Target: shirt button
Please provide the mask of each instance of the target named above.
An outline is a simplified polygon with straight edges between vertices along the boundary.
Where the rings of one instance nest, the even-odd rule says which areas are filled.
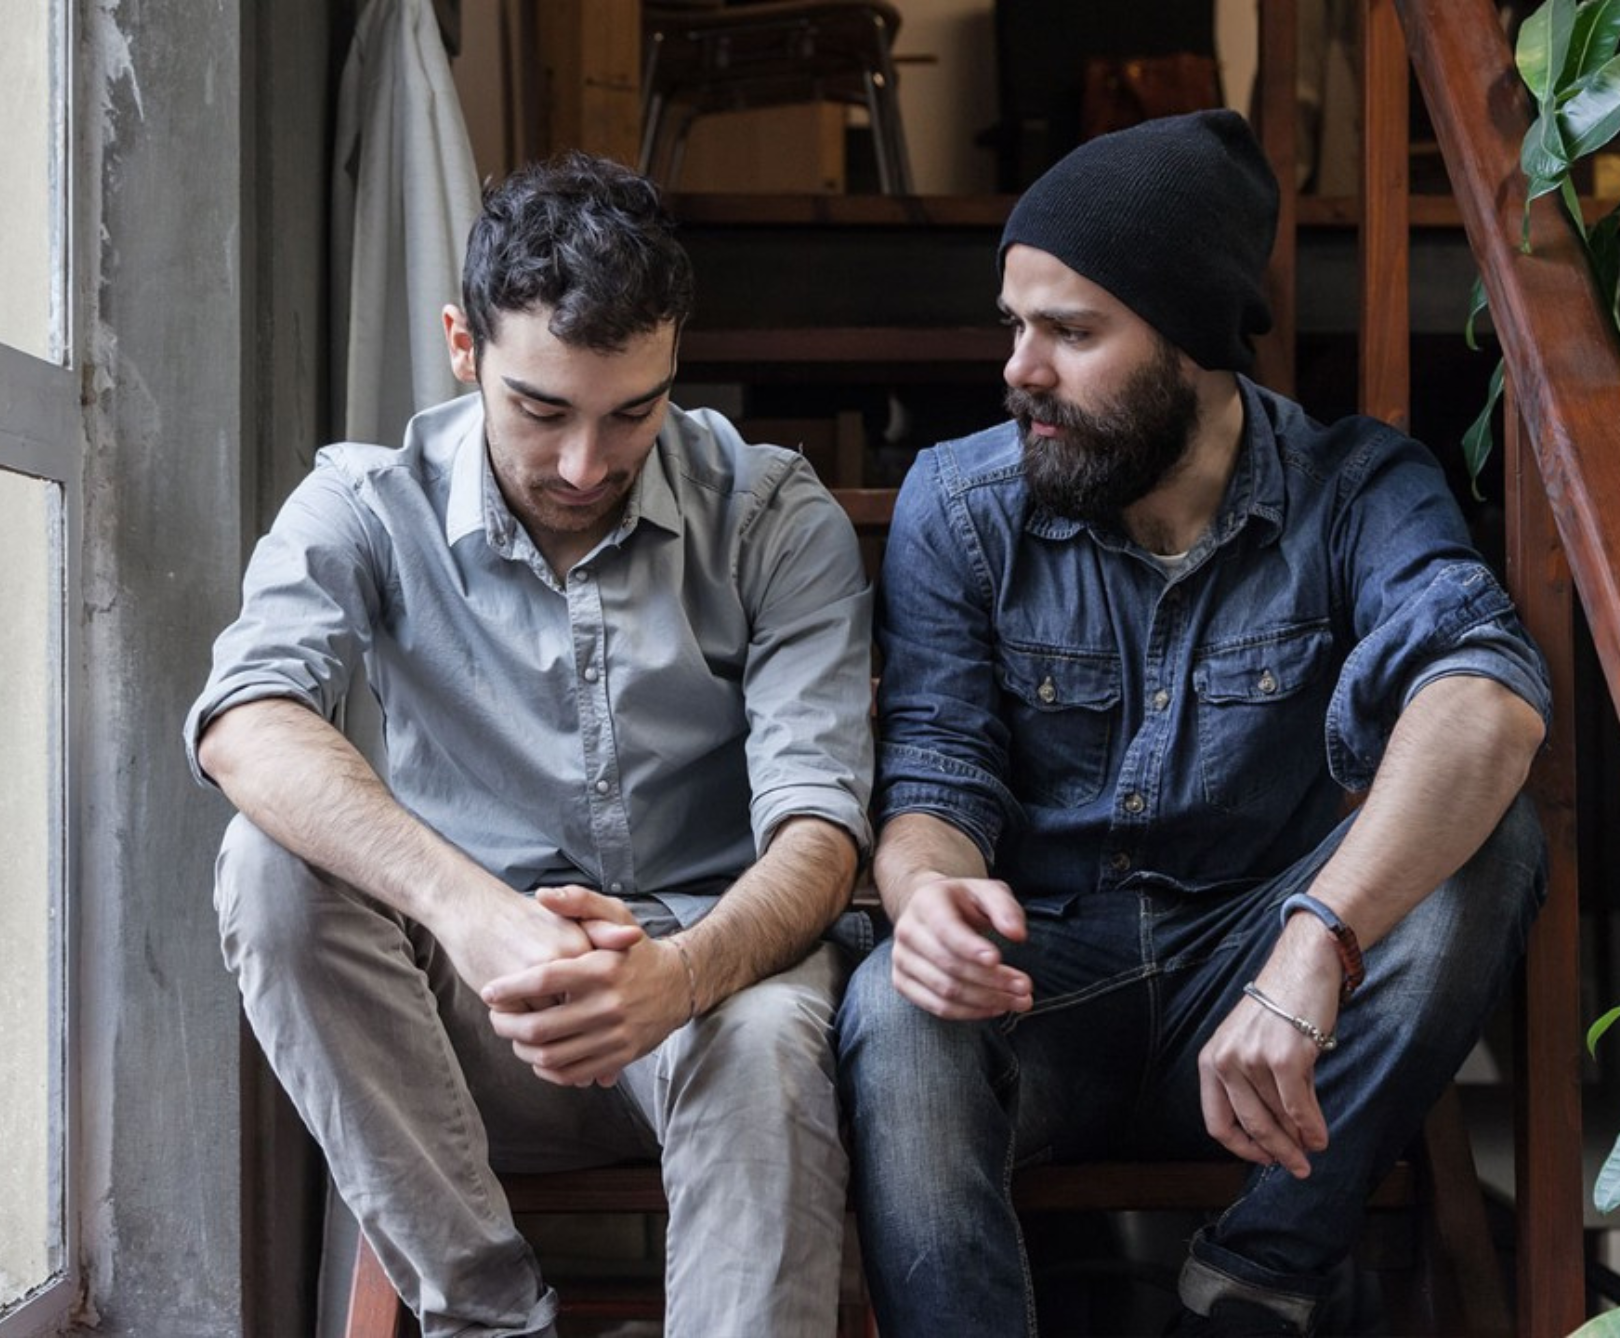
[[[571,573],[571,577],[575,582],[580,583],[587,582],[590,578],[590,571],[580,568],[575,568]]]
[[[1162,711],[1167,708],[1170,701],[1170,695],[1168,691],[1161,689],[1154,693],[1151,700],[1153,708],[1158,711]]]
[[[1051,676],[1046,676],[1037,688],[1037,696],[1042,703],[1051,704],[1057,699],[1057,691]]]
[[[1117,852],[1111,857],[1110,866],[1115,873],[1126,873],[1131,867],[1131,858],[1126,852]]]
[[[620,894],[623,890],[623,884],[618,881],[613,881],[608,886],[608,890],[614,894]]]
[[[594,784],[594,788],[597,793],[605,796],[611,788],[609,782],[605,780],[599,780]]]
[[[1139,814],[1146,808],[1146,800],[1140,793],[1132,792],[1123,800],[1123,805],[1127,812],[1134,814]]]
[[[1261,692],[1268,695],[1276,692],[1279,684],[1269,669],[1263,671],[1257,685]]]
[[[583,676],[586,681],[593,683],[597,681],[599,676],[597,668],[593,665],[586,667],[583,672]]]

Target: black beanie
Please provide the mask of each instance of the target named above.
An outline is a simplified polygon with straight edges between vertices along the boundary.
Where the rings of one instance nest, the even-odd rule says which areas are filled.
[[[1006,223],[998,252],[998,271],[1011,244],[1023,243],[1048,253],[1125,304],[1204,368],[1248,371],[1253,363],[1252,338],[1271,329],[1271,315],[1261,287],[1276,231],[1278,200],[1276,180],[1245,119],[1223,109],[1152,120],[1084,142],[1046,172],[1022,195]]]

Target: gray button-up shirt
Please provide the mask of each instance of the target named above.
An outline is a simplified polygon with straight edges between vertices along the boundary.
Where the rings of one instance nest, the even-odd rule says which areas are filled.
[[[220,711],[260,698],[295,698],[332,720],[361,665],[382,709],[389,781],[399,801],[512,887],[578,882],[623,896],[657,895],[686,922],[754,860],[783,819],[808,814],[843,826],[868,848],[870,595],[851,525],[800,455],[784,449],[746,444],[722,416],[672,408],[617,528],[560,582],[505,504],[488,466],[481,401],[472,394],[416,416],[400,449],[348,444],[324,449],[249,561],[241,615],[216,641],[212,673],[184,728],[193,770],[201,732]]]

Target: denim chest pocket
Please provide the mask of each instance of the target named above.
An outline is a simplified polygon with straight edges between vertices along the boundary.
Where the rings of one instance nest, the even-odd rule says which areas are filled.
[[[1312,626],[1203,649],[1194,663],[1192,682],[1197,701],[1198,758],[1205,801],[1214,807],[1236,813],[1278,793],[1307,787],[1325,765],[1324,721],[1332,684],[1333,639],[1327,627]]]
[[[998,671],[1010,731],[1009,786],[1020,799],[1048,806],[1075,807],[1097,797],[1109,772],[1110,752],[1121,696],[1121,671],[1118,657],[1003,644]]]

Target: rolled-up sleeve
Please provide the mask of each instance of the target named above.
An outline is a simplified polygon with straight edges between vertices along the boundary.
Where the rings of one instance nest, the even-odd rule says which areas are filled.
[[[320,464],[291,495],[268,534],[257,544],[244,577],[242,611],[215,641],[210,677],[185,719],[184,741],[192,771],[200,783],[213,784],[198,762],[197,747],[210,722],[224,711],[257,699],[282,698],[297,700],[328,719],[333,719],[367,650],[386,579],[362,509],[356,503],[351,485],[338,469]]]
[[[1463,523],[1437,466],[1416,446],[1372,454],[1366,472],[1349,474],[1355,490],[1339,530],[1337,559],[1346,573],[1358,638],[1340,673],[1326,722],[1329,762],[1336,780],[1353,791],[1369,787],[1400,712],[1425,685],[1449,675],[1472,675],[1493,679],[1523,699],[1547,721],[1552,707],[1544,659],[1523,628],[1507,592],[1469,546]]]
[[[738,574],[745,600],[754,611],[743,683],[749,725],[747,752],[751,791],[751,821],[758,850],[764,851],[777,827],[790,818],[810,815],[849,830],[864,856],[872,842],[868,809],[871,793],[871,595],[854,530],[844,512],[801,460],[790,466],[741,535]]]
[[[1021,812],[1005,782],[1010,737],[999,710],[999,688],[995,678],[989,571],[979,538],[964,507],[952,507],[941,478],[938,452],[924,451],[902,485],[886,553],[877,629],[882,664],[876,817],[880,823],[907,811],[927,813],[948,823],[972,839],[989,863],[1003,834]]]

